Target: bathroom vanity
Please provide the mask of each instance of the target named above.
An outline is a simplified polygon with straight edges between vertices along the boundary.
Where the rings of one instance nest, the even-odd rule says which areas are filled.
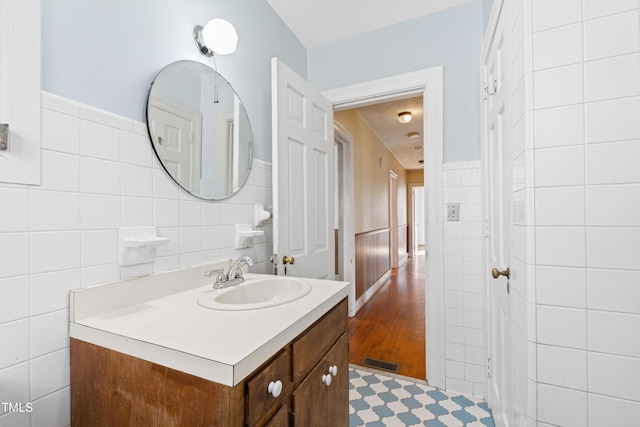
[[[295,300],[266,308],[217,310],[204,307],[196,302],[205,293],[226,291],[211,290],[211,279],[203,274],[216,266],[210,265],[74,290],[71,294],[71,379],[72,425],[82,426],[145,425],[184,426],[348,426],[348,359],[347,304],[348,282],[301,279],[311,284],[311,292]],[[246,284],[261,280],[278,280],[277,276],[246,274]]]

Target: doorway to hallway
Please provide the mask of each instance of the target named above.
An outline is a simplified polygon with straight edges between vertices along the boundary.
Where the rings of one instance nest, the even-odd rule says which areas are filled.
[[[445,359],[444,300],[443,227],[442,176],[443,154],[443,68],[439,66],[403,74],[355,84],[322,92],[333,104],[336,111],[388,100],[404,98],[408,96],[422,94],[424,111],[430,111],[424,118],[423,136],[426,141],[424,159],[425,213],[429,220],[425,225],[425,231],[428,238],[427,256],[424,257],[425,269],[423,286],[429,297],[423,304],[428,320],[425,327],[425,333],[429,348],[433,349],[426,358],[426,368],[429,384],[435,387],[445,388]]]
[[[424,254],[411,258],[397,269],[393,268],[391,276],[374,296],[358,312],[355,317],[349,318],[349,340],[350,344],[349,363],[361,366],[366,358],[397,364],[399,369],[394,373],[405,376],[425,380],[426,376],[425,310],[425,261]]]

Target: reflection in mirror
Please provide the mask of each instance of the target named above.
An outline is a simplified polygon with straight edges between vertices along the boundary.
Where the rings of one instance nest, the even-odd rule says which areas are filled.
[[[214,200],[227,198],[239,190],[249,176],[253,158],[253,138],[248,116],[239,98],[229,83],[213,69],[199,62],[185,60],[173,63],[162,69],[151,85],[147,103],[147,125],[153,147],[158,158],[167,172],[183,189],[200,198]]]

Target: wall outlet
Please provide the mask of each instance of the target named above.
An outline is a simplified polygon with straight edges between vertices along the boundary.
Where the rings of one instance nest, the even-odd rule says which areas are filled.
[[[447,208],[447,221],[460,221],[460,203],[448,203]]]

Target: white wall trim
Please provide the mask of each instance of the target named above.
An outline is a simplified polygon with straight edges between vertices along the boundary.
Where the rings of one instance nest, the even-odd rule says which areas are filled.
[[[411,202],[411,220],[409,223],[410,230],[409,237],[409,249],[408,256],[412,258],[416,256],[415,245],[415,227],[414,206],[414,202],[413,195],[414,189],[420,187],[424,188],[424,183],[410,183],[408,186],[408,196]]]
[[[355,230],[354,181],[353,174],[346,173],[354,171],[354,139],[352,134],[338,122],[334,120],[334,140],[343,146],[343,199],[344,249],[342,255],[344,272],[342,280],[350,282],[351,284],[348,300],[348,308],[349,316],[354,317],[357,311],[356,306],[356,288],[355,265]]]
[[[408,260],[409,256],[408,257],[408,252],[399,258],[399,262],[398,263],[399,267],[404,265]]]
[[[491,42],[495,34],[497,26],[499,16],[505,0],[493,0],[492,8],[490,14],[487,24],[480,53],[481,63],[485,62],[491,45]]]
[[[322,92],[325,97],[334,103],[334,110],[341,110],[373,104],[398,99],[402,99],[416,94],[420,94],[425,88],[425,83],[429,81],[441,67],[431,68],[356,84],[328,90]]]
[[[339,110],[397,99],[416,94],[423,94],[425,117],[424,123],[425,157],[425,211],[428,219],[426,229],[426,243],[427,247],[426,266],[425,303],[427,362],[427,381],[434,387],[445,388],[445,342],[444,309],[443,229],[442,188],[443,144],[443,67],[439,66],[422,70],[324,91],[323,95],[333,103],[335,110]]]
[[[391,269],[389,269],[370,287],[365,292],[360,298],[355,301],[355,313],[361,308],[377,293],[387,280],[391,279]]]

